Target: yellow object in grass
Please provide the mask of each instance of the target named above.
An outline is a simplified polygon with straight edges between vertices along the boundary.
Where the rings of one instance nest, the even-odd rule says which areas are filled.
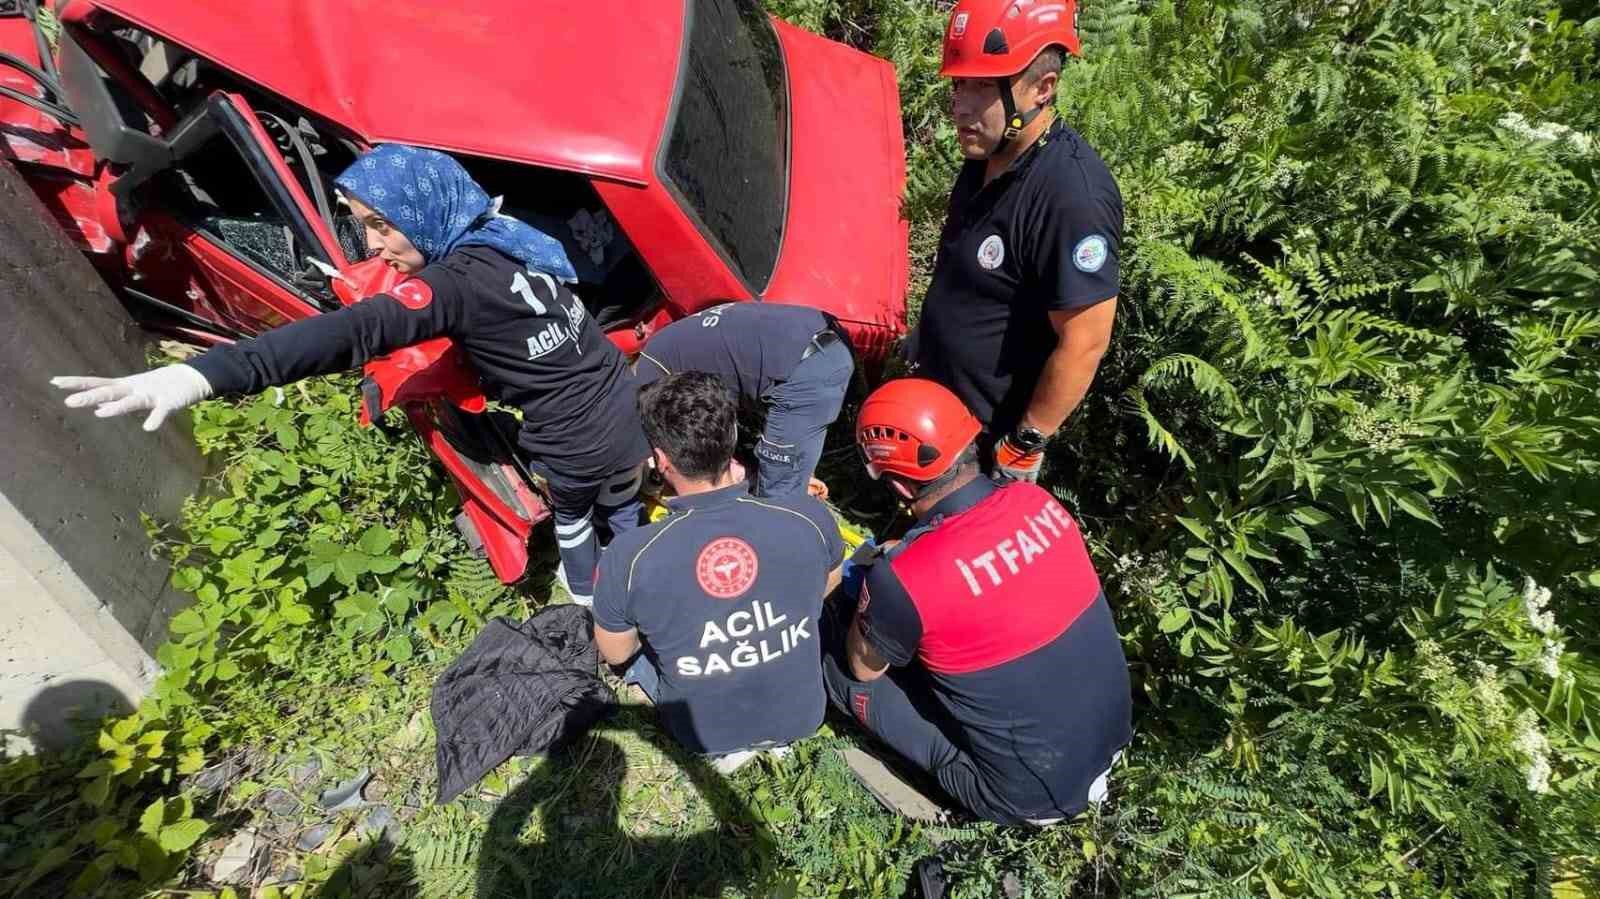
[[[841,537],[845,545],[847,555],[852,553],[869,539],[869,535],[843,519],[835,511],[834,516]],[[654,523],[666,518],[671,512],[660,498],[646,494],[641,496],[648,512],[648,521]]]

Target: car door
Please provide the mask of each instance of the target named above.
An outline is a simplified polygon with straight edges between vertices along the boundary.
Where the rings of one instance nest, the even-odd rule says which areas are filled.
[[[219,92],[209,98],[206,112],[227,144],[211,151],[233,150],[270,206],[257,214],[211,195],[201,215],[188,215],[185,249],[209,292],[233,325],[249,334],[367,297],[376,290],[353,289],[357,285],[386,290],[375,276],[394,274],[376,260],[351,262],[336,235],[332,211],[325,195],[313,198],[285,161],[254,108],[239,94]],[[520,579],[528,564],[527,543],[533,527],[549,513],[515,464],[510,447],[487,419],[475,377],[446,338],[437,338],[370,360],[364,367],[363,420],[377,420],[389,406],[402,409],[420,438],[451,476],[463,501],[462,527],[507,583]],[[341,285],[336,288],[326,272],[335,270]],[[317,180],[306,181],[316,191]]]
[[[250,335],[339,306],[325,276],[310,261],[314,259],[341,269],[349,263],[333,231],[331,217],[322,213],[292,173],[254,109],[241,95],[219,91],[212,94],[194,115],[205,119],[194,127],[196,135],[175,152],[174,164],[141,189],[130,251],[134,276],[129,285],[134,300],[165,306],[172,315],[198,326],[210,322],[222,337]]]

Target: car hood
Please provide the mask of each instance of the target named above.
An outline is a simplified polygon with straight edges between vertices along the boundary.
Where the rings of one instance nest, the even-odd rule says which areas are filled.
[[[762,299],[815,306],[849,322],[880,326],[896,334],[904,332],[908,267],[908,226],[900,211],[906,176],[905,149],[894,69],[888,62],[843,46],[776,20],[775,24],[787,64],[790,99],[790,177],[785,231],[777,265]]]
[[[667,115],[683,36],[684,10],[682,3],[653,3],[649,15],[640,15],[637,0],[481,0],[468,4],[409,3],[374,0],[310,3],[300,0],[249,0],[197,3],[192,0],[74,0],[73,16],[100,8],[213,61],[246,81],[345,127],[368,143],[399,142],[580,172],[637,184],[648,183],[650,151]]]

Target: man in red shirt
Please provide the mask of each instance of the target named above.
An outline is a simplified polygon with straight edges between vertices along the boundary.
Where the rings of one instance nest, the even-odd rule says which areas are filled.
[[[981,474],[975,443],[982,425],[951,391],[929,380],[905,379],[887,383],[865,401],[855,433],[869,472],[909,504],[918,522],[902,541],[885,548],[867,571],[853,619],[831,642],[823,673],[831,701],[907,759],[931,773],[952,798],[981,818],[1001,823],[1049,824],[1074,815],[1104,796],[1109,767],[1131,736],[1131,697],[1127,667],[1113,619],[1075,520],[1048,492],[1028,482],[998,484]]]

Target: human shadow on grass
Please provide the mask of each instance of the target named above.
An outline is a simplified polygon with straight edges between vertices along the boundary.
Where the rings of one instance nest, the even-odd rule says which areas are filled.
[[[71,749],[92,738],[104,721],[132,714],[133,705],[121,689],[100,680],[72,680],[53,684],[38,692],[29,702],[22,715],[20,736],[28,738],[39,751],[58,752]]]
[[[591,733],[543,765],[499,803],[488,825],[479,857],[476,899],[511,897],[570,899],[720,895],[725,887],[759,882],[770,872],[776,846],[770,833],[723,777],[706,760],[683,749],[658,730],[648,711],[624,708],[606,728]],[[633,821],[618,821],[628,761],[622,747],[609,735],[619,730],[636,732],[658,747],[681,769],[716,816],[715,825],[696,833],[639,836],[631,832]],[[523,842],[520,834],[535,820],[543,834],[537,842]],[[653,811],[650,803],[635,803],[644,812]]]

